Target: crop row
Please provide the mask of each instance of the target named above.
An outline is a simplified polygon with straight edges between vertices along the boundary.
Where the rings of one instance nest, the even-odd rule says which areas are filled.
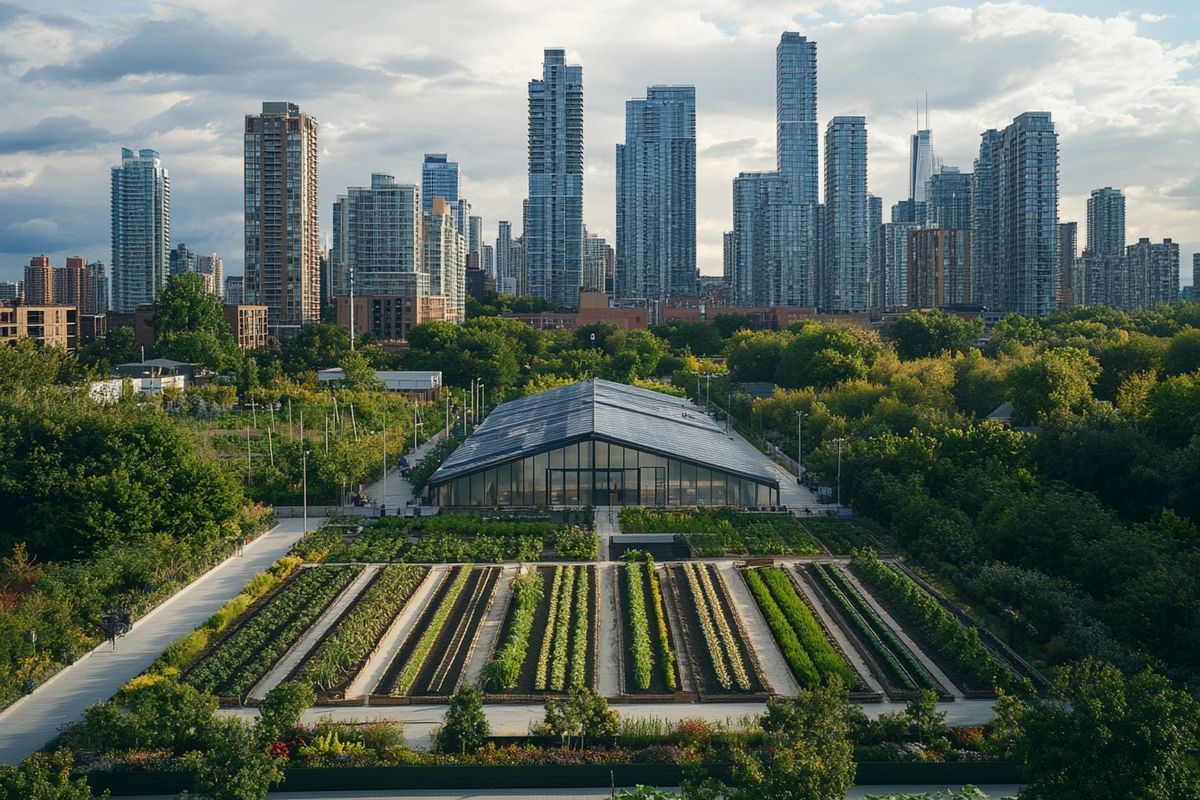
[[[536,667],[534,684],[535,688],[545,688],[548,682],[552,639],[557,619],[557,613],[561,595],[561,588],[564,581],[564,571],[568,568],[560,564],[555,569],[549,599],[549,610],[547,624],[545,629]]]
[[[550,675],[548,685],[540,685],[534,688],[543,689],[561,690],[565,681],[567,666],[571,611],[576,572],[573,567],[565,567],[553,633]]]
[[[762,570],[764,580],[781,610],[796,633],[799,641],[809,655],[823,682],[828,683],[833,676],[840,678],[847,687],[853,688],[857,682],[856,676],[831,643],[807,603],[800,597],[793,582],[783,570],[778,568],[767,568]]]
[[[472,567],[467,565],[457,568],[451,584],[441,599],[436,611],[406,662],[391,691],[392,696],[404,696],[408,694],[425,664],[447,621],[471,575]]]
[[[384,632],[404,607],[428,572],[428,568],[411,565],[397,564],[384,568],[338,624],[334,631],[306,661],[300,672],[301,677],[322,691],[330,691],[355,675],[378,643]]]
[[[241,696],[255,685],[277,660],[302,634],[334,597],[346,587],[359,571],[352,568],[325,568],[318,567],[304,570],[242,625],[225,639],[187,675],[187,681],[199,689],[225,696]]]
[[[638,689],[645,690],[650,686],[654,662],[649,633],[649,624],[645,604],[641,564],[634,562],[627,562],[623,567],[626,577],[628,611],[632,640],[630,644],[634,679]]]
[[[580,567],[576,583],[575,600],[575,608],[572,624],[572,642],[570,668],[566,688],[571,689],[586,686],[586,664],[590,624],[589,605],[589,578],[590,572],[588,567]]]
[[[820,684],[821,677],[810,656],[799,640],[795,631],[773,597],[771,592],[760,574],[760,570],[749,570],[744,573],[745,582],[761,611],[784,657],[800,685],[805,688],[811,688]]]
[[[535,534],[504,534],[492,532],[482,532],[468,540],[460,532],[440,531],[428,533],[409,546],[403,532],[387,528],[370,527],[363,530],[353,542],[339,544],[331,550],[324,560],[328,562],[374,562],[403,561],[415,563],[498,562],[505,560],[534,561],[541,557],[544,545],[543,537]]]
[[[940,689],[939,684],[914,655],[870,606],[853,585],[849,583],[837,568],[815,563],[811,568],[827,592],[856,631],[866,642],[874,654],[882,661],[898,688],[911,691],[921,688]]]
[[[645,557],[647,577],[651,595],[651,607],[655,616],[659,658],[659,664],[662,670],[665,685],[669,691],[675,691],[677,687],[674,667],[676,658],[675,654],[671,646],[666,618],[666,610],[653,558],[648,553]]]
[[[483,672],[483,681],[486,686],[496,689],[510,689],[517,685],[529,645],[529,638],[534,624],[537,607],[544,595],[542,575],[535,569],[514,578],[512,582],[513,610],[506,638],[502,646],[496,650]]]
[[[446,693],[447,684],[453,673],[454,667],[461,653],[466,659],[470,655],[481,618],[487,607],[487,601],[491,596],[494,586],[493,576],[499,572],[498,568],[490,567],[479,570],[470,596],[458,616],[458,622],[449,641],[443,650],[441,661],[434,670],[427,689],[434,694]]]
[[[942,658],[960,672],[974,688],[989,689],[1007,683],[1010,674],[1006,666],[996,659],[983,643],[977,628],[967,625],[958,617],[950,612],[935,598],[906,576],[879,560],[874,552],[868,548],[854,552],[852,565],[867,583],[895,607],[906,621],[917,626],[925,635]]]
[[[790,515],[749,513],[726,508],[673,511],[634,508],[623,508],[620,517],[622,529],[629,532],[686,534],[700,556],[809,554],[821,551],[804,525]]]
[[[741,656],[712,583],[707,566],[687,563],[684,568],[704,639],[718,682],[724,689],[729,690],[736,684],[739,689],[749,690],[750,684]]]

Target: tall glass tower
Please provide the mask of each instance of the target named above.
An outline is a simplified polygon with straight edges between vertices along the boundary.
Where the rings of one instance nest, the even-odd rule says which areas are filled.
[[[655,300],[696,295],[696,179],[695,90],[693,86],[650,86],[645,99],[633,99],[626,102],[626,143],[616,145],[616,198],[617,292],[621,298],[643,298]]]
[[[918,202],[926,202],[926,189],[927,183],[936,170],[936,159],[933,151],[931,130],[923,129],[911,135],[910,147],[909,199]]]
[[[139,150],[136,155],[131,149],[122,148],[122,164],[111,169],[112,309],[119,312],[131,312],[141,305],[154,304],[165,285],[168,275],[170,243],[170,188],[168,170],[163,166],[157,151],[150,149]]]
[[[531,80],[528,85],[528,191],[523,238],[526,262],[526,293],[547,300],[557,307],[570,309],[577,308],[582,269],[583,239],[583,105],[582,66],[565,64],[565,50],[545,49],[542,78]]]
[[[421,210],[425,213],[431,213],[433,197],[441,197],[453,206],[459,199],[459,166],[457,162],[449,162],[446,153],[436,153],[434,154],[425,154],[422,169],[422,183],[421,187],[422,203]]]
[[[423,269],[423,232],[420,193],[415,185],[397,183],[393,176],[377,173],[372,175],[370,186],[350,187],[345,195],[339,197],[334,205],[331,257],[334,267],[335,295],[349,295],[353,280],[353,294],[416,297],[428,294],[428,278]]]
[[[781,37],[776,54],[777,171],[786,184],[785,197],[790,202],[816,205],[819,201],[818,165],[817,76],[816,43],[795,32],[784,32]]]
[[[826,239],[827,243],[824,306],[830,312],[855,312],[867,309],[868,266],[867,247],[867,136],[865,116],[835,116],[827,125],[825,138],[825,175]]]

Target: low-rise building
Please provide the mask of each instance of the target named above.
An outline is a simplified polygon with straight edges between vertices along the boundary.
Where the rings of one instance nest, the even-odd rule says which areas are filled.
[[[61,347],[74,353],[78,340],[78,307],[63,305],[14,305],[7,302],[0,302],[0,344],[11,344],[22,338],[30,338],[40,345]]]
[[[224,309],[225,319],[238,346],[244,352],[266,346],[268,339],[268,307],[264,305],[249,305],[248,304],[225,304]]]
[[[177,390],[181,392],[185,389],[187,379],[181,374],[148,377],[117,377],[91,382],[89,389],[89,397],[98,404],[116,404],[127,392],[148,396],[160,395],[166,390]]]
[[[437,400],[442,384],[442,371],[400,371],[378,370],[374,373],[388,391],[400,392],[413,399],[425,401]],[[340,367],[319,370],[317,374],[320,383],[331,383],[344,380],[345,376],[344,371]]]

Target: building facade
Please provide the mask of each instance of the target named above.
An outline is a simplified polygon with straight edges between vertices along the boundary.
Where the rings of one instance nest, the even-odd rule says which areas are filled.
[[[1057,309],[1069,309],[1080,303],[1075,299],[1079,291],[1075,284],[1076,269],[1075,262],[1078,257],[1078,222],[1071,221],[1058,224],[1058,284],[1056,296]]]
[[[922,129],[910,136],[909,199],[923,204],[927,199],[926,194],[930,178],[937,172],[935,156],[932,143],[932,130]]]
[[[245,117],[244,156],[245,269],[244,294],[248,304],[267,306],[271,334],[283,341],[291,337],[305,324],[320,320],[320,243],[318,223],[318,125],[314,117],[301,112],[296,104],[285,102],[263,102],[261,114]]]
[[[376,295],[400,295],[412,292],[419,282],[414,276],[424,272],[424,228],[421,209],[421,193],[415,185],[397,183],[393,176],[377,173],[372,175],[370,187],[352,187],[334,203],[331,261],[335,296],[353,294]]]
[[[1179,300],[1179,245],[1168,238],[1159,243],[1152,242],[1149,238],[1143,237],[1136,243],[1127,247],[1128,277],[1129,292],[1125,309],[1130,310],[1147,310],[1163,305],[1176,305]]]
[[[909,231],[907,249],[907,305],[914,308],[931,308],[948,305],[968,305],[974,302],[971,282],[969,230],[946,228],[922,228]]]
[[[170,184],[168,171],[163,165],[158,152],[151,149],[141,149],[135,154],[131,149],[122,148],[122,164],[111,170],[112,304],[116,311],[130,312],[140,305],[154,304],[165,285],[168,274],[170,243]]]
[[[865,116],[836,116],[827,124],[825,140],[825,232],[827,248],[824,264],[824,280],[825,292],[822,310],[838,313],[864,311],[867,307],[867,134]]]
[[[35,304],[17,305],[4,302],[0,304],[0,346],[14,344],[18,339],[30,338],[40,345],[58,347],[74,353],[77,343],[77,328],[78,312],[76,306]]]
[[[616,265],[618,297],[654,300],[696,295],[696,179],[695,90],[693,86],[649,86],[645,98],[626,101],[625,143],[616,145]]]
[[[454,226],[452,208],[445,200],[435,197],[431,213],[423,215],[423,226],[424,268],[428,277],[428,291],[423,293],[419,290],[413,294],[419,298],[423,294],[443,297],[447,321],[461,322],[465,319],[466,241]]]
[[[524,293],[546,300],[561,308],[578,307],[583,255],[583,181],[584,175],[582,66],[566,64],[564,49],[545,49],[542,78],[529,81],[528,89],[528,194],[523,235],[526,268]]]
[[[54,302],[54,271],[47,256],[42,255],[32,257],[29,265],[25,268],[24,277],[24,300],[32,305],[47,305]]]
[[[991,130],[983,133],[972,195],[972,235],[979,274],[980,302],[993,311],[1016,312],[1029,316],[1042,316],[1057,308],[1058,274],[1058,136],[1049,112],[1025,112],[1002,131]]]
[[[450,204],[456,204],[459,199],[459,162],[449,161],[446,153],[435,153],[425,154],[422,166],[421,198],[422,202],[421,211],[427,213],[431,212],[433,198],[441,197]]]
[[[787,203],[814,205],[819,204],[819,131],[817,115],[817,44],[795,32],[784,32],[777,47],[776,56],[776,141],[777,171],[786,186],[784,199]]]
[[[584,257],[582,283],[582,292],[606,292],[606,287],[613,279],[615,267],[615,258],[614,249],[603,237],[586,231],[585,225]]]
[[[245,352],[267,346],[268,341],[268,309],[262,305],[224,304],[223,309],[224,317],[239,348]]]
[[[961,173],[956,167],[943,167],[940,171],[932,175],[929,180],[929,188],[925,199],[927,220],[927,224],[932,227],[967,229],[971,228],[971,191],[973,176],[969,173]]]

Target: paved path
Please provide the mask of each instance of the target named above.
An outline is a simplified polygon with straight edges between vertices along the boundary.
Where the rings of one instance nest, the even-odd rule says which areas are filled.
[[[816,507],[820,502],[812,491],[798,483],[794,473],[790,473],[756,448],[734,430],[731,434],[731,445],[765,466],[778,478],[780,485],[780,502],[794,512],[806,506]]]
[[[502,567],[497,586],[486,615],[478,629],[475,645],[469,661],[464,670],[460,685],[478,686],[483,670],[499,643],[499,638],[507,613],[512,592],[511,582],[518,574],[519,566],[511,564]]]
[[[597,565],[597,588],[599,601],[598,616],[599,631],[597,660],[598,668],[598,692],[605,697],[614,697],[620,694],[619,622],[615,600],[616,584],[616,567],[608,563]]]
[[[862,677],[870,691],[883,692],[883,688],[878,679],[872,674],[863,657],[840,626],[835,621],[832,613],[821,600],[800,569],[793,565],[794,575],[797,584],[824,625],[853,669]]]
[[[447,705],[422,704],[403,706],[351,706],[310,708],[302,715],[302,721],[311,724],[326,719],[342,722],[365,722],[381,720],[395,720],[403,722],[407,741],[414,747],[429,748],[433,731],[443,723]],[[631,703],[610,702],[610,706],[625,718],[658,719],[673,722],[689,719],[701,719],[735,725],[746,715],[758,716],[766,712],[765,702],[720,703]],[[527,735],[532,724],[542,721],[545,712],[543,704],[489,704],[484,707],[493,735],[508,736]],[[954,702],[939,703],[937,709],[947,713],[947,723],[952,726],[982,725],[991,719],[993,702],[989,700],[962,700]],[[883,712],[903,712],[907,704],[896,702],[862,704],[867,717],[876,718]],[[252,718],[257,716],[257,708],[230,708],[217,710],[219,714]]]
[[[192,631],[228,600],[237,595],[252,576],[268,567],[286,552],[303,533],[302,519],[284,519],[271,531],[245,546],[242,555],[229,558],[171,597],[134,624],[132,631],[118,641],[115,650],[105,643],[81,657],[76,663],[62,670],[31,694],[19,700],[0,714],[0,763],[16,764],[40,748],[65,725],[79,720],[88,705],[108,699],[125,683],[145,670],[172,641]],[[311,517],[309,527],[314,530],[323,520]]]
[[[598,560],[607,562],[610,558],[610,547],[613,536],[620,534],[619,507],[609,506],[602,506],[595,509],[594,528],[599,540],[598,545]]]
[[[432,567],[379,642],[363,667],[347,688],[345,697],[359,697],[373,692],[384,676],[396,652],[408,637],[428,602],[450,571],[450,566],[443,565]]]
[[[745,583],[743,576],[735,569],[732,562],[725,562],[717,566],[718,572],[723,579],[735,606],[734,610],[740,617],[751,646],[758,660],[770,689],[780,695],[794,697],[799,691],[798,683],[782,654],[758,606]]]
[[[411,485],[407,478],[402,477],[396,464],[390,464],[386,478],[375,482],[365,487],[364,493],[377,503],[383,503],[390,514],[394,515],[397,509],[404,509],[414,495]],[[410,465],[416,465],[443,437],[442,432],[438,434],[420,445],[416,450],[408,451],[405,456]]]
[[[360,595],[382,567],[378,565],[369,565],[361,571],[330,605],[325,611],[302,635],[266,675],[252,691],[249,697],[262,700],[268,692],[283,682],[308,654],[346,610]]]

